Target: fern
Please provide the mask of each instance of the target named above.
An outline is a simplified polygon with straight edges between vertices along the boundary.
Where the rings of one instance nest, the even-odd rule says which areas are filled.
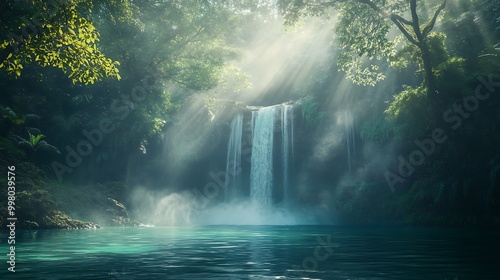
[[[25,123],[25,119],[24,118],[17,115],[12,109],[8,107],[4,107],[0,106],[0,112],[4,119],[6,119],[10,120],[13,124],[17,125],[21,125]]]
[[[30,134],[36,135],[41,134],[41,132],[38,128],[30,127],[26,127],[25,130]]]
[[[45,135],[41,134],[35,135],[31,135],[33,134],[29,133],[29,141],[32,147],[35,148],[37,146],[41,139],[45,137]]]
[[[36,151],[43,150],[48,152],[60,154],[60,150],[56,147],[47,143],[47,142],[40,139],[45,138],[45,135],[42,134],[34,135],[28,132],[29,136],[29,139],[23,139],[23,138],[16,135],[11,135],[10,138],[13,142],[17,143],[17,146],[22,149],[26,151]]]
[[[34,150],[35,151],[42,150],[50,153],[54,153],[61,154],[60,150],[56,147],[47,143],[47,142],[42,140],[42,141],[39,142],[37,146]]]

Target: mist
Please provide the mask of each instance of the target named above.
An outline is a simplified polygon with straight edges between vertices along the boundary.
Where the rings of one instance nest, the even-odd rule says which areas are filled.
[[[134,191],[129,196],[135,215],[152,224],[167,225],[232,224],[307,224],[332,223],[333,219],[324,217],[333,211],[327,203],[294,205],[285,209],[278,205],[272,210],[262,210],[247,197],[230,203],[224,203],[222,187],[218,196],[210,199],[210,204],[200,209],[196,206],[195,189],[203,194],[203,187],[214,180],[207,174],[220,172],[225,170],[226,145],[229,134],[229,123],[237,112],[249,112],[261,107],[283,103],[298,104],[305,94],[304,90],[310,84],[309,79],[325,68],[332,58],[331,53],[333,34],[332,25],[325,20],[310,20],[291,30],[285,30],[282,18],[274,18],[251,28],[247,35],[243,37],[243,42],[236,42],[241,48],[240,58],[229,62],[240,70],[245,76],[235,78],[234,73],[226,76],[227,82],[209,91],[199,93],[189,99],[192,101],[181,108],[175,117],[179,122],[164,132],[164,147],[157,159],[168,173],[155,187],[136,185],[130,188]],[[342,134],[331,135],[344,124],[338,120],[334,125],[336,130],[321,137],[318,146],[307,161],[322,162],[328,153],[342,145]],[[298,197],[302,189],[310,189],[309,183],[295,187],[297,181],[293,178],[292,191],[298,190]],[[251,134],[244,133],[244,147],[251,152]],[[243,157],[243,168],[249,169],[250,153]],[[251,129],[247,118],[243,127],[247,132]],[[301,112],[297,110],[292,118],[299,118]],[[243,176],[249,176],[249,170],[243,170]],[[336,97],[333,103],[343,97]],[[339,96],[346,94],[339,91]],[[333,143],[330,138],[337,138]],[[135,177],[132,170],[130,177]],[[245,81],[234,81],[241,78]]]
[[[332,224],[331,220],[324,215],[324,210],[319,207],[304,207],[294,208],[291,210],[285,209],[281,206],[277,206],[270,209],[263,209],[249,199],[241,200],[228,203],[212,203],[209,201],[203,200],[194,193],[187,191],[165,194],[165,192],[148,191],[147,188],[136,187],[133,194],[132,206],[138,215],[137,217],[146,224],[160,226],[190,226],[213,225],[307,225]]]

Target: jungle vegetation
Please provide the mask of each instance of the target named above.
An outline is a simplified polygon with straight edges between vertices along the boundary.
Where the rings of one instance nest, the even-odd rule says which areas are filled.
[[[388,168],[380,170],[373,162],[367,163],[361,154],[357,156],[358,168],[365,170],[362,177],[339,183],[325,181],[312,192],[322,188],[337,190],[330,203],[336,207],[344,221],[352,223],[397,223],[435,225],[498,225],[500,220],[500,106],[498,94],[500,74],[500,1],[482,0],[313,0],[241,1],[84,0],[46,1],[38,0],[9,0],[0,2],[0,135],[1,169],[14,164],[25,171],[19,179],[19,198],[31,202],[19,207],[28,227],[67,227],[69,217],[60,211],[73,196],[89,198],[80,207],[92,207],[89,191],[99,189],[100,206],[109,208],[108,196],[120,201],[126,197],[130,160],[147,164],[156,161],[168,128],[183,125],[176,113],[195,98],[221,86],[229,92],[237,92],[248,85],[244,72],[233,63],[241,57],[252,31],[268,22],[278,22],[288,29],[300,29],[302,24],[314,18],[331,25],[331,57],[312,68],[310,82],[291,88],[290,98],[305,98],[302,114],[308,123],[304,128],[311,136],[327,126],[321,120],[331,109],[324,102],[341,81],[347,81],[353,88],[350,102],[366,107],[357,120],[357,137],[362,146],[381,151],[390,149],[394,158],[380,158]],[[425,159],[412,158],[416,149]],[[86,134],[94,141],[82,142]],[[370,94],[373,88],[382,94]]]

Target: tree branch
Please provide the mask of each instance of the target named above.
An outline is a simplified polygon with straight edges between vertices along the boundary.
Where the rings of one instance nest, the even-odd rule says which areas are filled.
[[[416,0],[410,0],[410,8],[412,19],[412,26],[416,36],[417,40],[419,43],[423,41],[423,39],[422,34],[420,29],[419,18],[417,12],[417,5]]]
[[[389,14],[372,1],[370,0],[355,0],[356,2],[367,5],[381,16],[388,19],[392,21],[408,40],[413,44],[419,46],[422,39],[426,35],[423,35],[420,29],[419,23],[419,19],[416,10],[416,0],[410,0],[410,5],[412,17],[411,21],[406,19],[399,15],[395,14]],[[334,1],[325,2],[320,5],[333,6],[340,3],[345,2],[345,0],[332,0]],[[406,26],[411,26],[415,32],[416,38],[410,32]],[[444,8],[445,7],[440,7],[439,11],[436,11],[435,19],[439,13]],[[434,24],[435,20],[431,21],[432,26],[428,25],[431,30]],[[444,3],[440,6],[442,6],[446,3]]]
[[[409,41],[413,44],[418,46],[419,44],[417,40],[410,34],[404,25],[404,23],[400,22],[398,18],[393,16],[391,16],[391,20],[398,28]]]
[[[443,2],[438,8],[435,12],[434,16],[433,17],[428,23],[423,30],[423,36],[426,37],[430,32],[433,28],[436,22],[437,18],[442,10],[445,8],[447,0],[444,0]]]
[[[389,15],[374,3],[370,0],[357,0],[357,2],[365,4],[372,8],[375,11],[381,15],[386,18],[390,18],[390,15]]]
[[[413,37],[408,31],[405,25],[408,25],[413,26],[414,22],[408,20],[396,14],[388,14],[379,7],[373,2],[370,0],[356,0],[360,3],[366,4],[367,5],[382,16],[391,20],[398,28],[409,41],[413,44],[418,45],[418,40]]]
[[[397,19],[400,22],[407,25],[412,25],[412,22],[396,14],[391,14],[391,18],[393,17]]]

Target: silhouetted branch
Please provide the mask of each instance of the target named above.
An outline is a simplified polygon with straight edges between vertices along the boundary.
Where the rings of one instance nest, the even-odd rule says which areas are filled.
[[[432,30],[441,11],[445,8],[447,0],[444,0],[443,2],[438,8],[435,13],[433,17],[425,27],[423,31],[423,35],[424,37],[428,35],[431,30]]]

